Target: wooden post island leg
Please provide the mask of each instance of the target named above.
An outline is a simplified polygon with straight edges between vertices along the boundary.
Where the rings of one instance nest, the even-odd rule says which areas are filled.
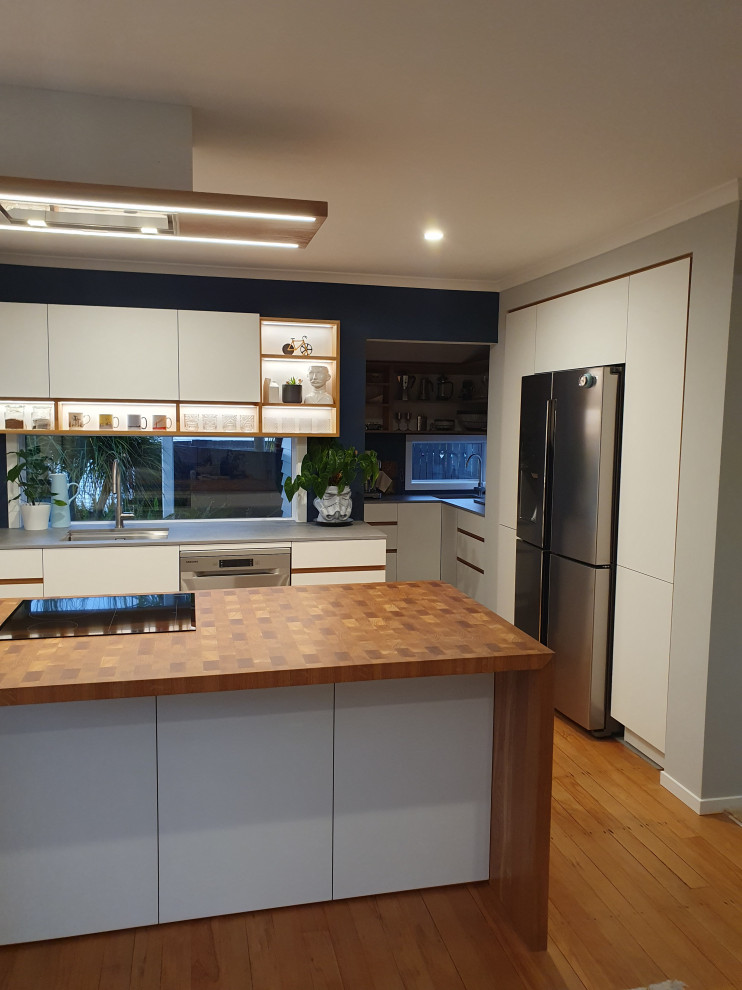
[[[490,884],[497,895],[505,917],[531,950],[545,950],[547,941],[550,821],[553,735],[553,659],[542,668],[535,670],[502,672],[495,675],[493,748],[493,777],[490,845]]]

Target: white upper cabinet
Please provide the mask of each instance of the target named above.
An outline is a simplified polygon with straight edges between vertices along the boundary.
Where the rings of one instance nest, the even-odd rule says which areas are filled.
[[[51,395],[60,398],[177,400],[178,396],[178,332],[176,311],[116,307],[48,305],[49,347],[49,371]]]
[[[9,303],[4,301],[0,306],[0,392],[1,396],[20,398],[48,397],[50,393],[48,367],[47,307],[43,304]]]
[[[690,266],[688,258],[630,276],[629,305],[618,541],[618,564],[668,582],[673,582],[681,434],[682,422],[688,297]]]
[[[537,308],[535,373],[624,362],[626,357],[626,338],[629,278],[622,278],[541,303]]]
[[[206,402],[260,402],[260,320],[258,314],[180,310],[178,314],[178,339],[180,398],[185,401]]]

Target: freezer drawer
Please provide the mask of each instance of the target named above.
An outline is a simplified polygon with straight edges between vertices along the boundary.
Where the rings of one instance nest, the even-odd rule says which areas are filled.
[[[611,568],[597,568],[551,554],[549,561],[548,625],[547,644],[555,653],[555,709],[590,731],[604,729],[606,718],[606,692],[608,649],[608,636],[611,590]]]
[[[514,625],[535,639],[540,639],[545,629],[545,624],[542,628],[542,604],[545,568],[547,555],[540,549],[518,539],[516,545],[515,607],[514,612]]]

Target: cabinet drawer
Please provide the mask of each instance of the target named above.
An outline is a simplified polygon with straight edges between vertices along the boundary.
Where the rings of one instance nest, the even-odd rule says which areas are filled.
[[[385,540],[320,540],[292,543],[292,572],[303,569],[366,567],[380,566],[384,570],[386,549]]]
[[[462,560],[483,572],[485,570],[486,552],[486,545],[481,538],[477,538],[466,533],[459,529],[457,533],[457,559]]]
[[[484,592],[484,584],[485,580],[484,575],[467,564],[458,561],[457,564],[457,588],[465,594],[483,604]]]
[[[386,538],[386,544],[387,550],[393,549],[397,549],[398,543],[398,527],[397,522],[374,523],[369,524],[373,525],[378,533],[383,534]]]
[[[457,528],[478,537],[485,538],[485,517],[462,509],[457,509]]]
[[[44,583],[46,594],[51,597],[99,595],[166,593],[179,592],[179,550],[178,546],[142,547],[80,547],[44,550],[44,568],[47,579]]]
[[[318,570],[304,573],[292,573],[291,582],[293,586],[307,586],[337,584],[384,582],[385,578],[385,565],[379,568],[371,570],[360,569],[351,571],[335,570],[324,572]]]
[[[21,583],[29,579],[43,579],[42,549],[9,549],[0,551],[0,582],[11,581],[15,583]]]
[[[398,519],[398,504],[368,503],[364,505],[364,520],[368,523],[396,523]]]

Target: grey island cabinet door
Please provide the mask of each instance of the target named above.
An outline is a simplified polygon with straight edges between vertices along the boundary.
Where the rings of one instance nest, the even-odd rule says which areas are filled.
[[[490,819],[492,784],[493,674],[479,674],[398,679],[336,685],[333,897],[337,899],[487,879],[489,873]]]
[[[157,923],[157,813],[155,699],[141,698],[0,707],[0,795],[0,944],[42,940],[149,925]]]
[[[158,699],[158,744],[160,923],[327,900],[332,896],[332,785],[333,685],[305,686],[167,697]]]

